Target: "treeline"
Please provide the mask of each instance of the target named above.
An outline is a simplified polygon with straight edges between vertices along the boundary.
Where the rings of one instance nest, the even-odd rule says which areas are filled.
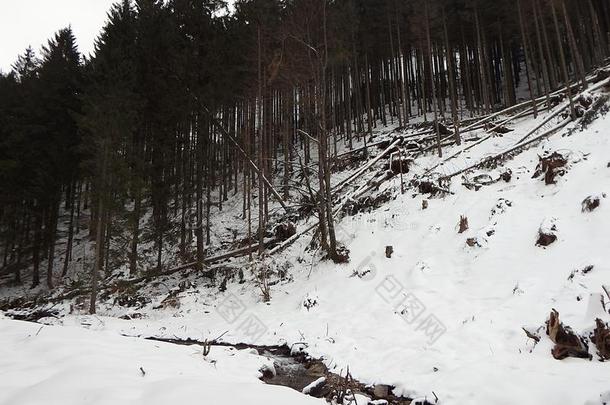
[[[31,286],[37,286],[43,273],[49,289],[66,273],[75,259],[75,237],[86,229],[96,249],[87,266],[94,279],[124,265],[133,276],[151,264],[160,271],[168,254],[184,263],[195,261],[202,266],[211,240],[212,206],[220,210],[231,194],[241,193],[248,232],[241,236],[261,250],[275,206],[291,211],[294,205],[309,205],[320,221],[318,232],[320,246],[331,259],[338,259],[330,179],[331,163],[341,149],[368,142],[376,125],[405,125],[418,116],[435,123],[445,119],[459,143],[460,120],[547,95],[570,81],[586,87],[585,73],[604,61],[609,51],[610,6],[606,0],[237,0],[234,13],[227,14],[222,0],[124,0],[113,7],[91,58],[79,55],[71,29],[60,30],[44,47],[39,59],[30,48],[19,58],[10,74],[0,76],[0,232],[2,273],[13,272],[15,281],[21,282],[24,268],[32,268]],[[534,103],[536,112],[548,106]]]

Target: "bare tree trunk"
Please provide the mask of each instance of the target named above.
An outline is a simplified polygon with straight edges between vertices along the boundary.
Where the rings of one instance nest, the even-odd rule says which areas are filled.
[[[57,227],[58,218],[59,202],[60,196],[55,196],[49,206],[48,227],[47,233],[48,253],[48,257],[46,281],[49,289],[53,289],[53,274],[55,257],[55,251]]]
[[[197,134],[196,139],[196,184],[195,188],[196,198],[196,224],[195,228],[196,248],[197,268],[200,272],[203,268],[205,256],[205,245],[203,229],[203,218],[204,214],[203,201],[204,162],[205,161],[204,150],[204,140],[203,129],[206,124],[204,120],[202,123],[202,115],[197,116],[196,130]]]
[[[547,109],[550,110],[551,106],[550,96],[551,88],[552,87],[550,82],[548,66],[549,60],[545,57],[541,38],[540,27],[537,9],[535,2],[537,0],[534,0],[533,6],[535,26],[536,28],[536,35],[538,44],[539,56],[543,71],[543,77],[545,85],[546,94],[547,102]]]
[[[442,158],[441,136],[439,128],[438,115],[437,107],[435,101],[436,94],[433,61],[431,40],[430,33],[430,22],[428,4],[428,0],[425,0],[426,29],[427,49],[429,64],[431,83],[431,94],[432,104],[434,112],[435,129],[437,136],[437,146],[438,156]]]
[[[337,244],[334,225],[332,202],[330,165],[328,159],[328,153],[327,142],[328,138],[326,116],[326,75],[328,60],[328,47],[326,9],[326,0],[321,0],[323,3],[323,19],[324,41],[324,57],[321,67],[321,97],[320,101],[321,123],[321,145],[323,145],[320,155],[323,159],[322,165],[324,172],[324,189],[326,208],[326,212],[328,224],[329,248],[329,255],[332,260],[337,260]]]
[[[391,60],[390,65],[392,88],[393,106],[394,114],[396,114],[398,119],[399,127],[402,127],[403,125],[402,109],[400,108],[399,95],[399,81],[398,70],[397,66],[400,62],[396,58],[394,46],[393,34],[392,25],[392,20],[390,14],[388,14],[388,24],[389,34],[391,53]]]
[[[479,68],[481,83],[481,92],[485,107],[485,112],[490,112],[492,108],[491,102],[489,97],[488,86],[485,49],[482,37],[479,19],[478,8],[478,4],[477,4],[474,11],[475,15],[475,21],[477,36],[477,51],[479,59]]]
[[[129,261],[129,271],[130,275],[135,275],[137,272],[137,267],[138,251],[140,228],[140,222],[142,198],[141,192],[140,177],[142,173],[141,166],[141,162],[143,159],[144,147],[137,138],[134,143],[134,155],[132,163],[131,182],[131,190],[134,201],[134,207],[131,213],[130,218],[131,235]]]
[[[461,140],[457,110],[457,104],[456,89],[454,73],[454,69],[453,52],[450,47],[445,14],[445,10],[444,7],[442,11],[443,19],[443,27],[445,43],[447,63],[448,67],[448,75],[450,91],[452,117],[454,128],[454,134],[456,142],[459,146],[461,144]]]
[[[283,182],[284,190],[283,197],[286,201],[290,196],[289,182],[292,173],[292,169],[290,157],[291,139],[291,118],[292,95],[282,100],[282,114],[284,118],[282,122],[282,132],[283,140],[282,144],[283,148],[284,168],[284,177]]]
[[[399,59],[398,63],[399,69],[399,74],[397,79],[401,81],[402,102],[403,108],[403,113],[405,125],[409,123],[410,107],[410,101],[408,89],[408,74],[406,70],[406,66],[407,64],[405,56],[402,45],[401,31],[400,24],[397,20],[397,35],[398,41]]]
[[[550,90],[556,88],[558,80],[556,77],[556,70],[554,69],[552,49],[548,36],[546,26],[545,28],[542,12],[540,6],[539,0],[534,0],[534,7],[538,9],[538,13],[540,17],[542,29],[542,35],[544,40],[545,50],[547,58],[547,62],[550,68],[549,70]],[[560,47],[561,42],[556,45]]]
[[[365,54],[365,73],[366,95],[366,103],[367,115],[368,133],[369,137],[372,137],[372,129],[373,125],[372,120],[371,105],[370,82],[370,67],[368,61],[368,56],[369,55]]]
[[[98,289],[98,280],[101,269],[102,261],[102,248],[104,231],[102,224],[104,216],[105,204],[104,204],[106,177],[108,154],[108,148],[107,141],[103,141],[101,163],[101,176],[99,180],[99,184],[97,200],[98,200],[97,209],[97,216],[96,221],[98,224],[96,230],[96,234],[95,241],[96,245],[95,250],[95,262],[92,268],[91,281],[91,289],[90,306],[89,310],[90,314],[96,314],[96,304]]]
[[[40,260],[41,240],[43,219],[44,215],[44,211],[40,205],[40,202],[36,201],[34,208],[35,221],[34,224],[34,232],[33,251],[32,255],[33,265],[32,288],[37,287],[40,283],[40,273],[39,269],[40,265]]]
[[[534,95],[532,85],[531,74],[533,73],[533,69],[531,69],[531,57],[529,51],[527,36],[525,30],[525,26],[523,20],[523,15],[521,5],[521,0],[517,0],[517,4],[518,10],[520,27],[523,45],[525,55],[526,67],[526,73],[528,84],[528,88],[532,102],[533,109],[534,113],[534,118],[537,118],[538,113],[537,108],[536,98]]]
[[[589,10],[594,28],[593,30],[594,36],[596,40],[595,49],[601,48],[602,50],[600,53],[598,60],[598,64],[603,59],[603,55],[607,52],[608,48],[607,47],[605,35],[602,32],[599,21],[599,17],[593,6],[592,0],[588,0]]]
[[[70,218],[68,228],[68,238],[66,246],[66,252],[65,252],[63,268],[62,273],[62,278],[67,276],[68,268],[70,262],[72,258],[73,239],[74,229],[74,223],[75,201],[75,183],[71,181],[70,186],[72,190],[71,194],[70,209]]]
[[[564,81],[567,91],[567,95],[569,99],[570,109],[572,118],[576,118],[576,114],[574,105],[572,95],[565,57],[565,54],[562,46],[561,35],[557,18],[555,6],[555,0],[551,0],[551,6],[553,19],[560,53],[561,65]]]
[[[258,87],[257,108],[258,130],[258,166],[262,172],[258,174],[258,208],[259,212],[258,225],[259,256],[264,252],[264,246],[265,224],[264,220],[265,214],[264,203],[264,187],[265,185],[263,180],[265,163],[264,158],[263,120],[262,113],[263,94],[262,61],[261,26],[259,25],[257,30],[258,34]]]
[[[582,85],[582,90],[584,90],[589,86],[585,77],[584,65],[581,54],[578,49],[569,18],[567,10],[566,11],[565,1],[561,0],[562,11],[563,11],[567,35],[571,50],[572,56],[574,60],[574,64]]]
[[[475,105],[473,98],[473,93],[471,79],[470,62],[469,57],[468,46],[466,43],[464,34],[463,27],[461,27],[462,45],[463,51],[460,60],[464,59],[462,63],[465,68],[463,72],[466,78],[466,100],[467,106],[470,111],[470,116],[472,117],[474,113]]]

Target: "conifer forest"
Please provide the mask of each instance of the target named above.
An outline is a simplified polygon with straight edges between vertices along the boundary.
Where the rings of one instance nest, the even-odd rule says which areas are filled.
[[[517,404],[557,403],[599,405],[610,403],[610,252],[610,115],[610,0],[174,0],[119,0],[111,7],[91,53],[81,53],[72,27],[61,27],[40,49],[30,46],[13,59],[10,71],[0,72],[0,404],[93,403],[100,390],[99,403],[132,404]],[[83,376],[56,373],[55,360]]]

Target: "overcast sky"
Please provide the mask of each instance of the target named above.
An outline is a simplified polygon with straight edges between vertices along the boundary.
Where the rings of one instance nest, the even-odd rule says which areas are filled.
[[[39,56],[40,47],[59,29],[71,25],[75,34],[81,53],[88,54],[93,51],[93,44],[96,37],[106,20],[106,14],[115,0],[0,0],[0,70],[7,73],[19,54],[23,52],[27,46],[31,45]]]

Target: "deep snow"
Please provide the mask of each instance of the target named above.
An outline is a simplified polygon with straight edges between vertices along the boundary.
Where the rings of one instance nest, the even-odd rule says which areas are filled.
[[[119,336],[112,332],[89,331],[82,328],[49,326],[0,319],[0,404],[12,405],[121,404],[163,405],[172,404],[208,404],[212,405],[239,404],[289,404],[306,405],[323,404],[324,401],[305,396],[288,388],[268,385],[258,380],[259,369],[269,361],[246,350],[241,351],[230,348],[214,347],[204,360],[200,347],[194,346],[188,347]]]
[[[171,394],[184,395],[185,403],[194,398],[235,396],[235,403],[250,397],[265,403],[321,403],[296,392],[264,386],[255,379],[261,358],[245,353],[219,352],[215,369],[190,348],[177,348],[115,336],[117,331],[132,336],[208,339],[224,334],[224,341],[264,344],[296,344],[337,371],[349,368],[353,376],[363,382],[395,385],[395,394],[433,399],[435,394],[442,404],[599,404],[610,400],[610,367],[599,361],[591,344],[592,361],[578,359],[554,360],[550,352],[552,344],[541,329],[542,341],[535,346],[521,328],[542,328],[552,308],[558,310],[562,321],[584,335],[593,328],[595,316],[610,322],[610,317],[598,304],[603,285],[610,284],[610,198],[602,198],[600,207],[589,213],[581,212],[581,203],[588,195],[610,194],[610,114],[594,122],[589,128],[566,137],[566,130],[522,153],[491,173],[510,168],[513,174],[511,182],[499,182],[474,191],[463,186],[461,176],[452,179],[451,194],[444,197],[422,196],[411,189],[375,211],[344,218],[339,224],[340,238],[350,250],[351,263],[339,266],[320,260],[317,254],[306,249],[311,237],[304,237],[274,259],[278,265],[286,265],[293,280],[272,286],[270,303],[262,303],[259,290],[251,283],[229,283],[225,292],[197,285],[179,294],[180,308],[151,310],[164,296],[139,311],[146,318],[126,321],[115,318],[126,310],[102,305],[100,318],[74,314],[53,322],[71,326],[67,329],[45,327],[38,336],[32,336],[39,327],[0,320],[0,388],[3,403],[36,403],[34,398],[66,397],[62,403],[80,403],[70,390],[97,398],[106,387],[117,385],[121,394],[110,392],[98,402],[131,403],[180,403]],[[488,140],[436,170],[443,175],[511,146],[544,118],[544,114],[537,119],[527,118],[510,125],[516,131]],[[532,177],[540,154],[557,150],[570,155],[570,170],[552,186]],[[535,246],[539,228],[551,220],[556,224],[558,241],[546,248]],[[418,159],[408,179],[439,162],[435,155]],[[456,231],[460,215],[467,216],[470,229],[461,235]],[[85,323],[100,332],[78,330],[72,326]],[[398,177],[382,187],[400,190]],[[479,246],[469,247],[465,240],[476,236]],[[391,260],[384,256],[388,244],[395,250]],[[144,378],[139,375],[139,365],[152,371]],[[445,150],[446,157],[459,149],[452,147]],[[422,210],[422,199],[429,200],[429,208]],[[584,275],[580,270],[590,265],[594,268]]]

